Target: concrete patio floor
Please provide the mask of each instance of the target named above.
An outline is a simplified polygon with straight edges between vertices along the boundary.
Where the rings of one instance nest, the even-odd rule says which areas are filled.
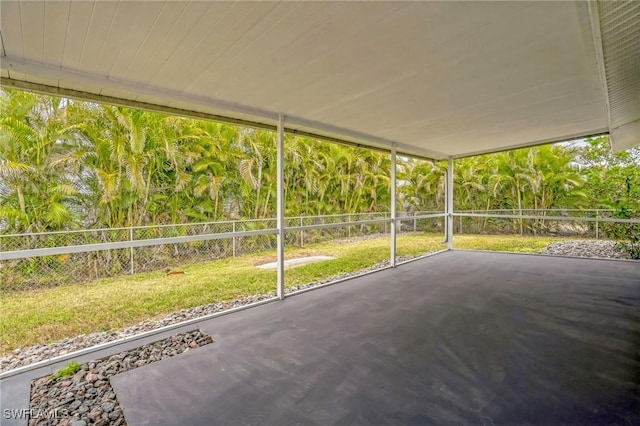
[[[201,329],[217,339],[212,345],[113,377],[112,381],[129,425],[298,424],[636,424],[640,423],[640,264],[638,263],[452,251],[334,286],[202,323]]]
[[[302,424],[640,424],[640,263],[632,262],[452,251],[254,308],[201,322],[199,327],[216,340],[213,344],[112,377],[111,381],[129,425]],[[3,410],[24,403],[24,386],[38,371],[1,381]],[[19,398],[7,394],[22,389]],[[111,354],[126,348],[109,348]]]

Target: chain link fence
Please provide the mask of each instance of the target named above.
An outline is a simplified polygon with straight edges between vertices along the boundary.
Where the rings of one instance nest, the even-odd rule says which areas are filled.
[[[276,248],[276,235],[256,235],[225,238],[227,233],[274,229],[276,221],[272,219],[262,220],[253,220],[108,229],[102,229],[31,234],[0,235],[0,251],[6,252],[60,247],[61,254],[49,255],[0,261],[0,286],[3,291],[13,291],[26,290],[92,281],[96,279],[165,269],[187,264],[258,252]],[[164,243],[134,247],[89,251],[77,253],[65,253],[65,248],[107,243],[132,242],[160,239],[170,239],[177,237],[196,237],[192,242]]]
[[[454,231],[459,234],[488,234],[554,236],[572,236],[597,239],[611,237],[609,230],[610,225],[597,220],[609,218],[614,214],[614,210],[598,209],[588,209],[584,210],[574,209],[524,209],[520,210],[468,210],[455,212],[461,214],[454,219]],[[483,217],[465,216],[466,214],[481,215],[492,215]],[[510,217],[502,218],[498,215],[509,215]],[[580,220],[583,218],[591,218],[596,220]],[[526,218],[526,216],[535,216],[535,218]],[[522,219],[514,216],[524,216]],[[554,217],[563,219],[552,219]]]
[[[202,223],[22,234],[0,235],[0,253],[52,248],[60,248],[59,254],[41,255],[0,261],[0,291],[20,291],[88,282],[98,279],[155,271],[201,262],[274,250],[277,243],[276,219],[260,219]],[[600,239],[615,238],[621,228],[638,227],[638,224],[607,223],[605,219],[613,217],[615,211],[600,209],[581,210],[565,209],[543,210],[526,210],[459,211],[454,218],[454,232],[458,234],[487,234],[555,236],[571,236]],[[326,241],[354,241],[359,239],[387,235],[390,231],[389,212],[291,217],[285,219],[285,245],[298,248]],[[429,211],[425,212],[398,212],[397,231],[399,235],[410,233],[444,233],[446,226],[445,217],[420,218],[420,216],[443,213]],[[122,242],[142,242],[141,246],[107,249],[90,249],[67,253],[69,247]],[[237,235],[253,231],[265,231],[260,235]],[[190,241],[171,242],[172,239],[185,237]]]
[[[274,250],[277,244],[276,219],[261,219],[189,224],[183,224],[25,234],[0,235],[0,252],[10,252],[52,248],[60,248],[60,254],[46,255],[5,260],[0,260],[0,291],[20,291],[90,282],[97,279],[155,271],[201,262]],[[317,228],[285,232],[285,244],[290,247],[304,247],[310,244],[335,240],[346,241],[390,233],[389,213],[376,213],[346,214],[326,216],[306,216],[285,218],[286,228],[317,226]],[[434,212],[422,212],[408,213],[398,213],[399,221],[398,232],[429,232],[442,230],[442,218],[439,224],[413,217]],[[171,239],[178,237],[194,237],[191,242],[164,242],[136,247],[119,248],[68,253],[69,247],[109,243],[134,242]],[[233,235],[240,232],[267,231],[264,235]]]
[[[337,240],[346,240],[385,233],[389,227],[389,223],[372,223],[347,225],[350,223],[364,221],[384,220],[390,218],[389,213],[377,213],[346,214],[326,216],[306,216],[287,218],[285,221],[286,228],[290,228],[327,225],[316,229],[307,229],[296,231],[290,231],[285,233],[285,240],[288,247],[303,247],[307,245],[326,241]],[[337,226],[339,223],[344,225]]]
[[[400,212],[396,215],[398,219],[397,234],[421,233],[439,233],[444,234],[446,218],[444,216],[435,218],[421,218],[420,216],[436,214],[442,214],[442,212],[432,211],[422,211],[420,212],[410,213]]]

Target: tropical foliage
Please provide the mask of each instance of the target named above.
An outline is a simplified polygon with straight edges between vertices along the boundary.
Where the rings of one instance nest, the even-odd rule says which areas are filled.
[[[223,219],[275,217],[276,167],[274,134],[270,132],[113,106],[101,105],[4,89],[0,94],[0,233],[15,233],[173,223],[214,221]],[[640,195],[640,149],[614,155],[608,150],[606,137],[588,139],[583,145],[551,145],[455,160],[456,189],[454,203],[456,210],[584,208],[615,208],[630,216],[638,214]],[[389,154],[286,135],[285,206],[287,216],[389,211],[390,195],[390,159]],[[400,157],[398,163],[398,209],[410,212],[444,210],[445,163]]]
[[[625,219],[640,217],[640,149],[632,149],[622,153],[614,154],[609,150],[607,141],[603,138],[588,140],[586,146],[580,153],[580,161],[588,166],[585,170],[588,193],[601,195],[593,199],[598,203],[597,207],[609,208],[614,210],[614,217]],[[640,224],[630,224],[612,223],[605,226],[607,233],[618,241],[618,248],[630,258],[635,259],[640,259]]]

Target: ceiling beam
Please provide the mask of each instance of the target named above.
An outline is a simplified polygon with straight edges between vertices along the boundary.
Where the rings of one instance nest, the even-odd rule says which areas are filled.
[[[0,77],[0,87],[4,87],[42,94],[51,95],[91,102],[133,108],[188,118],[193,118],[271,131],[275,132],[278,125],[265,123],[196,111],[171,107],[121,98],[102,95],[70,89],[8,78]],[[310,131],[302,130],[285,126],[285,132],[296,136],[310,138],[332,143],[390,153],[392,149],[384,147],[388,143],[376,145],[351,141]],[[444,158],[440,156],[423,155],[412,152],[399,151],[400,155],[429,161]],[[368,135],[357,135],[366,140]],[[310,124],[299,119],[298,123]],[[332,132],[336,132],[336,128],[331,127]],[[388,142],[390,148],[392,142]]]
[[[59,87],[63,88],[71,84],[79,84],[95,89],[94,94],[101,95],[104,89],[108,89],[128,93],[134,96],[143,96],[182,103],[199,107],[228,113],[235,118],[247,119],[248,121],[271,124],[275,127],[278,119],[278,114],[260,109],[219,100],[204,96],[186,95],[175,91],[159,88],[146,86],[141,84],[114,80],[106,77],[75,71],[7,56],[2,58],[1,67],[10,73],[15,72],[22,73],[28,76],[59,80]]]
[[[490,154],[518,149],[527,148],[558,143],[569,142],[587,138],[603,136],[609,134],[608,129],[604,128],[581,133],[566,135],[562,137],[550,139],[545,139],[529,143],[511,145],[495,149],[477,151],[463,155],[453,156],[454,159],[466,158],[479,155]]]

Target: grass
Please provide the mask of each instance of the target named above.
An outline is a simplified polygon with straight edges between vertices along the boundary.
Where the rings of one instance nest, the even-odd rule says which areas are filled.
[[[176,310],[257,294],[275,291],[276,270],[262,270],[254,267],[259,264],[275,261],[275,251],[183,266],[185,274],[168,276],[162,271],[99,280],[85,284],[70,284],[48,289],[18,293],[7,293],[2,296],[0,315],[0,353],[5,354],[17,347],[50,343],[64,338],[99,331],[116,330],[141,321],[156,319]],[[328,242],[311,245],[304,248],[287,248],[286,258],[316,255],[332,256],[337,258],[286,270],[286,286],[298,285],[365,268],[389,257],[389,239],[384,237],[346,243]],[[455,235],[455,248],[518,252],[537,252],[559,238],[545,237],[483,236]],[[397,241],[398,255],[409,256],[445,249],[446,245],[442,243],[442,234],[399,235]]]
[[[61,368],[51,375],[51,378],[55,379],[59,379],[73,375],[81,369],[81,365],[77,362],[71,360],[65,367]]]
[[[506,235],[454,235],[454,249],[485,250],[504,252],[529,253],[538,253],[552,242],[566,240],[569,238],[547,237],[516,236]],[[575,237],[570,239],[576,239]]]

